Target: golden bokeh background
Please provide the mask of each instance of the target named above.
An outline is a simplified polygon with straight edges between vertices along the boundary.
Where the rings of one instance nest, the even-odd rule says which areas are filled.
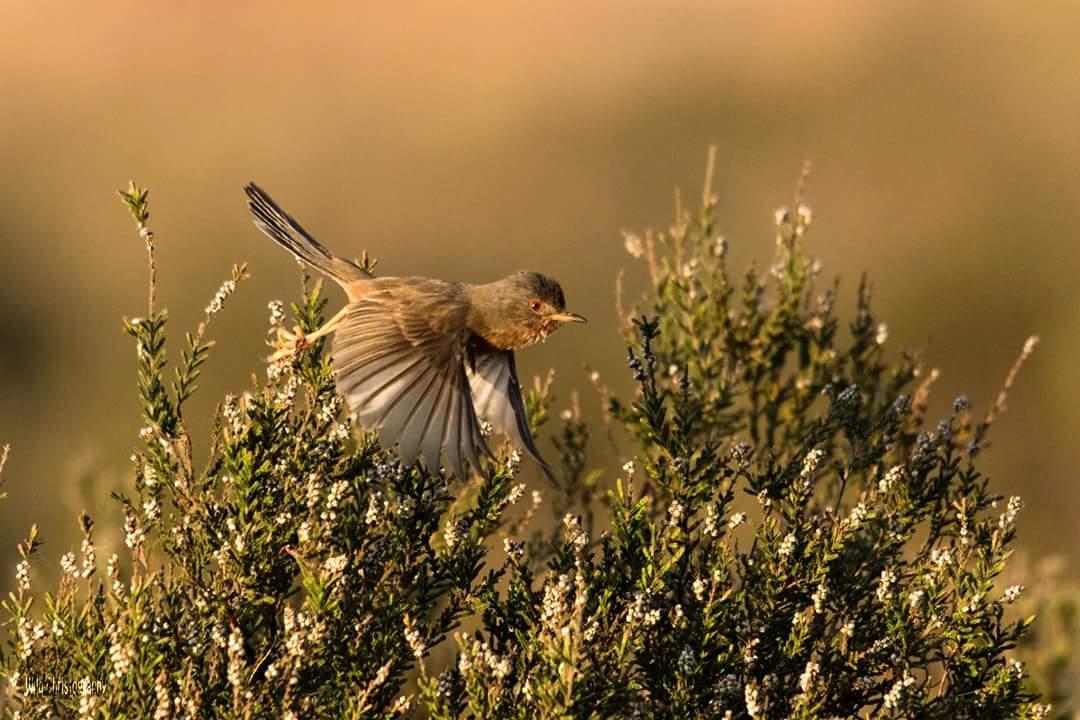
[[[152,188],[152,225],[158,236],[161,301],[170,308],[173,353],[235,261],[248,260],[252,274],[212,327],[218,341],[190,415],[207,417],[224,393],[241,391],[265,355],[266,302],[296,297],[298,272],[290,258],[251,227],[240,189],[249,179],[259,181],[331,248],[353,256],[366,248],[381,261],[380,272],[485,281],[519,268],[536,268],[561,279],[572,308],[592,319],[519,356],[524,375],[556,369],[561,404],[576,387],[590,413],[598,406],[580,368],[587,361],[617,387],[629,389],[612,301],[615,273],[629,266],[619,229],[667,225],[676,184],[696,198],[708,145],[717,144],[721,225],[739,260],[770,257],[772,211],[788,199],[804,157],[813,159],[811,246],[851,296],[862,269],[874,280],[877,310],[890,324],[889,348],[920,347],[928,364],[940,367],[939,409],[964,392],[984,411],[1029,333],[1044,340],[1022,375],[983,463],[998,491],[1025,495],[1021,545],[1032,554],[1076,554],[1080,411],[1080,330],[1075,273],[1080,257],[1080,65],[1075,40],[1080,4],[1050,1],[1023,13],[1012,3],[679,2],[389,3],[22,3],[0,0],[0,441],[12,443],[0,543],[10,569],[16,542],[36,520],[49,543],[38,566],[47,570],[76,537],[79,510],[108,514],[108,491],[130,484],[128,459],[140,428],[133,342],[121,332],[120,317],[146,313],[143,247],[113,191],[132,177]]]

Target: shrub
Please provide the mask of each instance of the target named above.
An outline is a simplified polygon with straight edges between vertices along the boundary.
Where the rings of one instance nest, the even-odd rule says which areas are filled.
[[[518,479],[519,456],[506,447],[467,482],[419,465],[404,467],[351,424],[336,393],[324,341],[266,368],[265,379],[219,405],[203,467],[198,468],[183,414],[209,352],[208,327],[246,273],[237,266],[186,343],[169,380],[165,311],[156,307],[154,245],[145,190],[132,186],[122,194],[147,245],[151,274],[148,314],[125,323],[137,349],[138,389],[145,419],[131,486],[115,496],[125,512],[125,552],[99,567],[93,520],[82,517],[82,549],[63,555],[57,588],[32,594],[27,569],[40,544],[34,530],[19,548],[18,587],[5,604],[12,629],[2,658],[11,713],[24,717],[194,718],[431,717],[518,718],[1045,717],[1012,650],[1032,621],[1005,612],[1021,591],[996,584],[1011,551],[1021,499],[997,497],[975,465],[1030,341],[996,402],[979,418],[964,397],[935,425],[926,424],[927,404],[933,378],[910,352],[891,360],[864,279],[846,333],[836,312],[837,283],[820,286],[819,267],[804,250],[812,215],[800,196],[776,216],[776,264],[732,280],[707,179],[700,209],[680,213],[667,232],[625,235],[627,250],[646,265],[651,282],[625,329],[634,394],[624,398],[593,376],[611,429],[621,428],[633,449],[609,483],[588,464],[590,431],[576,406],[551,421],[551,382],[535,384],[527,400],[533,426],[554,425],[564,486],[548,502],[557,520],[551,530],[535,516],[544,499]],[[325,303],[316,284],[291,309],[306,332],[319,326]],[[286,320],[281,303],[270,303],[271,333]]]

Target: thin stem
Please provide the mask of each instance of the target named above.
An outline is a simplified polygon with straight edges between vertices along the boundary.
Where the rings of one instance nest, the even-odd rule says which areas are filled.
[[[708,152],[704,183],[703,186],[702,203],[704,207],[709,208],[712,204],[713,192],[712,187],[713,183],[717,150],[717,145],[710,145]]]
[[[157,272],[154,237],[153,231],[148,228],[143,221],[137,221],[137,227],[140,236],[144,238],[146,244],[148,260],[149,277],[148,300],[148,317],[153,317],[154,315],[156,300],[156,286]]]

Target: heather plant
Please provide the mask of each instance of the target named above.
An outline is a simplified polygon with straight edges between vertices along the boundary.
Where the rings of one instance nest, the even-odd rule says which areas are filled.
[[[248,390],[220,402],[208,443],[197,452],[183,416],[212,346],[208,329],[247,272],[236,266],[170,368],[166,352],[167,313],[156,306],[154,245],[145,190],[133,186],[121,194],[146,245],[151,275],[147,315],[124,323],[134,342],[144,423],[129,486],[115,495],[125,514],[123,549],[100,566],[93,519],[82,517],[83,545],[60,558],[61,578],[47,593],[31,588],[29,568],[41,545],[34,529],[18,549],[17,588],[4,604],[10,631],[2,659],[10,717],[179,718],[812,718],[821,717],[1032,718],[1048,716],[1015,652],[1034,618],[1011,612],[1023,590],[1000,581],[1014,541],[1021,499],[998,497],[976,464],[1032,340],[1027,342],[999,397],[979,416],[964,397],[936,425],[926,420],[934,372],[925,372],[914,354],[886,352],[887,329],[873,314],[869,282],[860,282],[853,318],[837,317],[838,283],[821,283],[821,268],[806,249],[812,217],[799,188],[790,207],[776,212],[774,265],[733,277],[715,215],[710,160],[702,203],[662,232],[625,235],[626,249],[647,269],[647,290],[623,320],[632,393],[612,389],[591,373],[606,419],[599,431],[619,444],[625,465],[606,474],[590,464],[590,429],[573,394],[568,410],[554,413],[551,376],[526,389],[530,421],[559,449],[561,489],[529,488],[519,477],[519,455],[502,447],[467,480],[421,465],[404,466],[350,420],[335,389],[324,340],[268,365]],[[296,323],[308,333],[321,324],[325,302],[316,283],[290,309]],[[282,303],[270,303],[270,335],[289,321]]]

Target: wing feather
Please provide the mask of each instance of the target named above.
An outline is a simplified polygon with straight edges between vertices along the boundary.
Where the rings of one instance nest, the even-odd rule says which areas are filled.
[[[468,419],[465,423],[466,436],[463,441],[463,446],[468,461],[472,467],[480,467],[480,459],[477,451],[478,447],[484,454],[490,456],[491,454],[481,434],[478,420],[473,402],[466,402],[465,407],[469,415]],[[465,383],[467,384],[467,377]]]
[[[378,422],[380,432],[388,438],[393,437],[399,439],[399,450],[404,461],[406,455],[401,447],[401,439],[403,432],[424,399],[425,395],[432,385],[440,381],[439,372],[429,365],[422,365],[420,370],[409,378],[408,382],[399,390],[389,395],[380,410],[381,416]]]
[[[437,392],[441,386],[439,374],[432,369],[426,377],[423,388],[418,397],[414,398],[410,401],[411,406],[407,416],[401,422],[400,430],[395,431],[399,438],[398,450],[403,464],[410,465],[415,461],[419,452],[422,439],[422,434],[432,410]],[[387,419],[387,427],[391,421]],[[391,432],[388,428],[386,432]]]
[[[377,430],[383,447],[397,446],[400,457],[408,465],[421,455],[431,472],[437,471],[441,454],[445,453],[448,467],[463,478],[466,464],[479,467],[479,451],[488,452],[481,435],[464,363],[466,346],[471,336],[466,324],[467,303],[462,302],[460,286],[428,280],[379,278],[370,293],[348,305],[345,318],[335,334],[333,358],[338,388],[363,426]]]
[[[356,388],[347,397],[351,405],[355,404],[359,406],[357,410],[358,414],[378,413],[384,409],[384,402],[377,403],[373,402],[390,390],[400,392],[406,388],[411,378],[424,369],[423,359],[402,354],[393,357],[390,361],[375,369],[368,371],[360,370],[346,380]],[[389,395],[390,401],[397,395],[392,391]]]
[[[424,460],[430,472],[438,472],[440,454],[443,444],[445,424],[444,408],[452,389],[450,383],[441,383],[431,411],[426,421],[421,445]]]
[[[523,449],[538,463],[549,480],[555,482],[553,471],[540,454],[532,435],[517,375],[516,364],[513,352],[495,348],[475,338],[471,346],[473,362],[469,366],[469,382],[475,410],[480,419],[490,422],[495,431],[506,436],[514,444]]]
[[[460,410],[460,404],[464,395],[454,387],[449,395],[445,413],[445,428],[443,440],[443,446],[449,467],[459,477],[463,477],[461,453],[461,434],[462,414]]]

